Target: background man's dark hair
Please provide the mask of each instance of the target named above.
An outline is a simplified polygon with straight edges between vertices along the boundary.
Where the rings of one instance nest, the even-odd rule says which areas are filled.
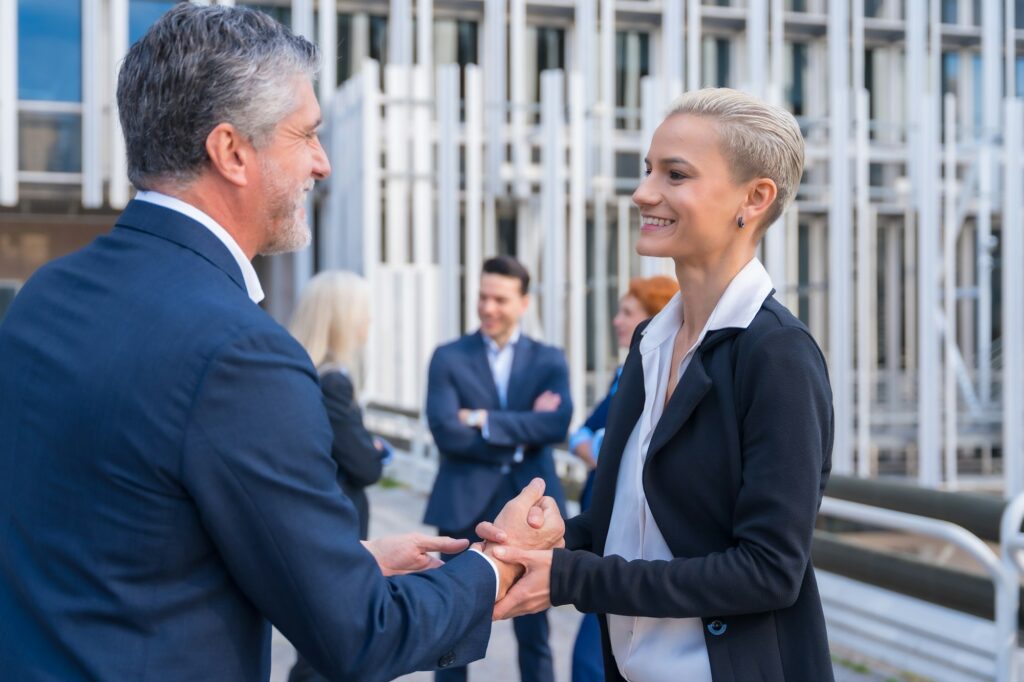
[[[500,255],[488,259],[483,263],[482,272],[486,274],[494,274],[519,279],[521,287],[521,294],[526,295],[529,291],[530,276],[528,271],[518,260],[511,256],[505,255]]]

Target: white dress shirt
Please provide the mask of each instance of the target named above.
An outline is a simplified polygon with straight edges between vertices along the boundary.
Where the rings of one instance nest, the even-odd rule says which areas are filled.
[[[487,357],[502,409],[506,409],[508,404],[507,399],[511,372],[515,354],[515,347],[521,336],[521,330],[517,327],[503,347],[499,347],[495,341],[481,332],[487,352]],[[514,454],[513,461],[518,463],[524,459],[524,447],[518,446]],[[489,433],[485,419],[481,430],[482,436],[486,441],[489,437]]]
[[[199,209],[181,200],[159,192],[151,191],[140,191],[135,196],[136,200],[148,202],[180,213],[200,223],[216,236],[227,248],[240,268],[249,298],[255,303],[259,303],[265,297],[256,272],[250,261],[234,239],[226,230],[207,214]]]
[[[643,489],[642,472],[650,443],[665,406],[674,343],[683,321],[682,297],[677,293],[645,329],[639,345],[643,367],[645,398],[644,408],[625,446],[618,475],[615,499],[604,552],[605,556],[617,555],[627,560],[670,560],[674,558],[652,514]],[[655,618],[607,615],[612,650],[620,673],[629,682],[662,682],[666,680],[686,680],[690,682],[711,682],[712,676],[700,618]],[[755,257],[736,275],[720,298],[701,333],[676,370],[676,376],[682,378],[696,350],[710,330],[748,326],[772,290],[770,276]],[[676,523],[686,523],[686,519],[672,519]]]

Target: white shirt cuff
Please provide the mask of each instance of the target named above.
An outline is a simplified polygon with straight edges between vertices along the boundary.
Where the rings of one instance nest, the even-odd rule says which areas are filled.
[[[498,568],[496,564],[492,559],[475,547],[471,547],[469,550],[476,553],[488,562],[494,572],[495,578],[495,602],[497,599],[500,587],[500,576]]]

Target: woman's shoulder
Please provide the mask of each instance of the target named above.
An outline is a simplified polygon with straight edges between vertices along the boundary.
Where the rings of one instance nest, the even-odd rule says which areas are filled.
[[[737,337],[738,352],[751,354],[771,349],[787,348],[794,352],[801,350],[823,358],[822,351],[807,326],[794,314],[774,297],[769,296],[747,328]]]

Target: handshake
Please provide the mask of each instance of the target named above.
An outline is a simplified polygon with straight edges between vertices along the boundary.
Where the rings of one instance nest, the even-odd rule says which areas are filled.
[[[471,547],[493,560],[498,569],[499,583],[493,618],[499,620],[541,611],[550,606],[550,569],[554,548],[564,547],[564,522],[554,498],[544,496],[545,484],[542,478],[535,478],[516,497],[509,501],[493,521],[479,523],[475,531],[484,540]],[[442,562],[427,552],[436,551],[452,554],[466,549],[469,541],[413,533],[364,541],[364,546],[373,554],[384,575],[403,574],[441,566]]]

